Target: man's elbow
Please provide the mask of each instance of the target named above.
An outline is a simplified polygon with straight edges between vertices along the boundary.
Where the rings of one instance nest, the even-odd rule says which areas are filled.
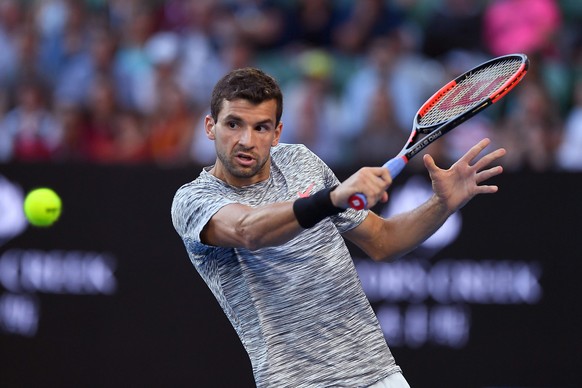
[[[373,261],[380,262],[386,262],[393,261],[401,257],[401,255],[382,253],[376,253],[372,254],[369,254],[369,256]]]
[[[250,250],[256,250],[264,247],[264,243],[262,233],[260,233],[256,227],[257,226],[253,227],[252,223],[247,221],[249,220],[245,216],[239,221],[235,227],[235,232],[237,239],[241,245],[241,247]]]
[[[381,262],[387,262],[396,260],[403,256],[406,252],[400,252],[383,245],[377,246],[372,249],[367,249],[366,252],[371,259],[375,261]]]

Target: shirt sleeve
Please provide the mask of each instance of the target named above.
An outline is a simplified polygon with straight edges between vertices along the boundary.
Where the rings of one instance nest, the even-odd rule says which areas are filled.
[[[218,194],[207,187],[203,187],[193,182],[181,187],[177,192],[173,200],[171,212],[172,220],[175,229],[184,241],[192,241],[201,242],[200,235],[202,230],[212,217],[223,207],[234,202]]]

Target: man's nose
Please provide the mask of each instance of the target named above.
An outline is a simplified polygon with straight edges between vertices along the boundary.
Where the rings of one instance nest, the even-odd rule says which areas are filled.
[[[253,141],[253,137],[254,133],[253,128],[250,126],[245,126],[242,130],[239,139],[239,143],[243,145],[251,145]]]

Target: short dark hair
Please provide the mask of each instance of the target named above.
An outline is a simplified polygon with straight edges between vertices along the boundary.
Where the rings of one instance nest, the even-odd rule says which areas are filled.
[[[242,99],[247,100],[254,104],[257,104],[274,99],[277,103],[276,124],[278,125],[282,115],[283,107],[283,98],[281,89],[275,79],[269,75],[258,69],[249,67],[234,70],[225,75],[218,81],[213,90],[210,105],[210,111],[212,118],[216,121],[221,110],[223,100],[232,101],[238,99]]]

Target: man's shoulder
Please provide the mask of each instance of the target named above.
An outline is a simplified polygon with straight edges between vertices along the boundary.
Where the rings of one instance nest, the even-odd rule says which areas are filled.
[[[210,174],[203,170],[195,179],[180,186],[176,192],[175,198],[182,198],[194,195],[199,195],[200,192],[204,191],[213,192],[220,189]]]
[[[290,153],[296,152],[299,153],[310,152],[306,146],[302,144],[279,143],[279,144],[271,148],[271,154]]]
[[[310,160],[318,160],[318,158],[309,148],[302,144],[294,144],[280,143],[276,146],[272,147],[271,152],[272,159],[276,162],[286,161],[293,162],[304,162]]]

